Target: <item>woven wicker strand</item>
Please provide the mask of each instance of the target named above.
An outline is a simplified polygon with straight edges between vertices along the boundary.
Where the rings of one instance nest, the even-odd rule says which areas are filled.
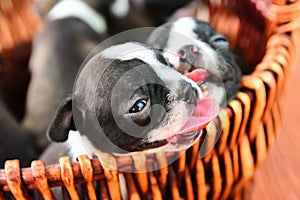
[[[53,188],[62,187],[73,200],[81,197],[80,191],[86,191],[85,196],[91,199],[121,199],[122,187],[120,183],[124,181],[128,194],[128,198],[133,200],[147,199],[150,195],[152,199],[225,199],[241,199],[247,196],[247,187],[251,181],[256,168],[262,163],[273,145],[281,127],[284,90],[291,71],[291,65],[295,56],[295,41],[300,39],[300,2],[296,0],[278,0],[268,1],[256,0],[230,1],[223,0],[219,5],[214,1],[206,0],[209,15],[208,20],[217,30],[228,38],[232,48],[246,52],[245,57],[255,68],[251,73],[243,77],[240,90],[236,98],[230,102],[227,108],[221,111],[218,118],[207,126],[204,132],[206,137],[199,140],[177,160],[167,167],[169,157],[175,155],[162,153],[154,155],[137,154],[125,157],[116,157],[96,151],[95,156],[92,160],[85,156],[79,157],[75,163],[71,163],[68,157],[61,157],[58,164],[45,166],[42,160],[33,161],[30,168],[24,168],[20,169],[18,160],[8,160],[5,164],[5,169],[0,169],[0,199],[4,199],[4,193],[9,190],[16,199],[30,199],[29,191],[37,190],[43,199],[55,199],[51,189]],[[4,1],[0,1],[0,34],[5,36],[0,43],[0,50],[12,48],[18,41],[32,38],[33,30],[29,33],[21,23],[29,23],[31,17],[37,20],[31,10],[17,5],[14,0],[12,4],[3,4]],[[16,16],[10,14],[16,10],[29,17],[27,21],[20,18],[13,22],[8,18]],[[109,161],[114,168],[113,170],[101,164],[104,159]],[[154,168],[154,161],[163,167],[155,171],[145,172]],[[11,34],[12,27],[20,27],[22,30],[15,34]],[[129,169],[144,171],[141,173],[125,173]],[[32,4],[31,0],[27,0],[26,5]],[[251,14],[251,19],[244,14]],[[220,136],[219,129],[223,129]],[[202,12],[199,6],[198,13]]]
[[[5,166],[5,171],[7,182],[7,184],[10,190],[16,199],[25,200],[31,199],[30,198],[22,183],[20,169],[20,164],[19,160],[9,160],[11,161],[6,161]]]
[[[43,162],[38,160],[37,161],[33,161],[31,164],[32,172],[34,179],[34,185],[43,198],[43,199],[48,200],[54,199],[54,197],[52,193],[48,184],[47,176],[45,166]]]
[[[91,200],[95,200],[97,199],[95,190],[93,182],[93,171],[92,164],[88,156],[84,155],[79,157],[78,158],[78,159],[80,166],[84,166],[85,167],[81,167],[81,172],[83,176],[86,181],[86,185],[88,193],[89,199]]]

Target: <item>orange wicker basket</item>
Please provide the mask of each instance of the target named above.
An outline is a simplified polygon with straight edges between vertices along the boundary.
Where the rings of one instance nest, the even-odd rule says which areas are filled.
[[[54,199],[51,189],[55,187],[61,187],[65,194],[73,199],[80,199],[83,192],[88,199],[121,199],[120,182],[117,174],[124,173],[129,199],[188,199],[236,199],[245,198],[247,194],[247,187],[251,181],[256,168],[262,163],[273,144],[280,129],[282,112],[283,92],[290,73],[296,50],[295,41],[300,39],[300,0],[274,0],[212,1],[207,0],[197,11],[198,18],[205,18],[221,33],[227,36],[233,49],[241,55],[250,65],[245,67],[248,74],[243,77],[240,91],[235,99],[231,101],[226,109],[221,112],[225,117],[218,118],[205,129],[207,141],[200,140],[183,154],[177,161],[156,171],[141,173],[126,173],[121,170],[113,170],[101,165],[100,159],[109,159],[112,164],[126,168],[147,169],[152,163],[146,163],[145,155],[141,154],[125,157],[115,157],[105,154],[95,154],[95,158],[90,159],[86,156],[79,157],[77,162],[71,163],[69,157],[61,157],[58,164],[46,165],[40,160],[33,161],[30,168],[24,168],[20,169],[18,160],[8,160],[5,164],[5,169],[0,170],[0,199],[4,199],[4,192],[9,191],[18,199],[30,199],[29,191],[36,190],[43,199]],[[167,155],[157,154],[152,157],[163,166],[167,161]],[[205,157],[199,158],[198,154],[203,148],[207,150],[212,148]],[[0,37],[0,53],[3,48],[3,42]],[[218,141],[213,148],[209,145],[218,139]],[[218,137],[218,129],[222,129],[221,135]],[[79,187],[81,191],[81,196],[78,192]],[[4,11],[1,6],[1,15]]]

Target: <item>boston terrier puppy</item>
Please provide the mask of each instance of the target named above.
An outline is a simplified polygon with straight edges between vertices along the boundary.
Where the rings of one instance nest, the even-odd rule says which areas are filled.
[[[51,140],[59,143],[53,143],[44,153],[41,158],[47,163],[55,163],[60,156],[67,155],[73,159],[82,154],[92,155],[92,151],[99,150],[117,155],[141,151],[145,152],[172,151],[179,151],[189,147],[201,136],[201,131],[211,120],[217,116],[219,109],[217,102],[209,98],[204,98],[200,89],[195,82],[173,69],[167,62],[160,52],[156,50],[137,42],[129,42],[110,47],[96,54],[81,70],[74,86],[73,95],[65,99],[59,108],[48,130],[48,135]]]
[[[102,16],[82,1],[74,0],[61,0],[51,9],[46,18],[43,26],[35,38],[33,44],[33,49],[30,61],[31,79],[28,90],[26,106],[26,113],[23,122],[25,129],[30,133],[36,144],[37,151],[43,150],[49,142],[46,136],[46,131],[60,103],[67,95],[71,93],[77,72],[82,62],[92,49],[102,41],[103,41],[106,28],[106,23]]]
[[[228,101],[232,100],[236,95],[238,91],[241,78],[241,71],[235,60],[234,56],[225,37],[215,32],[215,30],[207,23],[192,17],[184,17],[172,22],[165,23],[152,32],[147,41],[147,44],[154,48],[161,50],[162,54],[167,57],[177,71],[184,74],[189,73],[196,69],[202,69],[197,71],[197,73],[205,79],[206,83],[206,88],[209,88],[209,92],[214,98],[218,100],[220,107],[226,107]],[[195,77],[196,72],[193,75]]]

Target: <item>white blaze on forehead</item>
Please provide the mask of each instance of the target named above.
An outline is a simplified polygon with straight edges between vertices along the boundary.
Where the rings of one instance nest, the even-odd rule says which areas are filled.
[[[174,22],[172,27],[171,30],[174,31],[178,32],[183,35],[189,37],[187,38],[191,38],[196,39],[197,37],[196,33],[193,31],[196,27],[196,23],[195,22],[192,18],[188,17],[184,17]]]
[[[175,79],[181,78],[178,76],[182,76],[177,72],[178,71],[172,70],[167,66],[160,62],[156,56],[156,53],[152,50],[141,44],[133,42],[129,42],[127,43],[122,44],[114,46],[113,46],[103,51],[101,54],[105,57],[113,59],[126,60],[138,59],[144,62],[149,65],[162,80],[166,78],[171,79]]]
[[[129,42],[122,44],[113,46],[108,48],[101,52],[101,55],[107,58],[113,59],[126,60],[139,59],[141,60],[150,66],[159,77],[160,79],[164,81],[168,80],[168,82],[165,82],[167,86],[171,89],[173,85],[167,85],[171,80],[174,87],[175,86],[174,88],[177,88],[181,86],[175,85],[180,83],[179,79],[180,80],[185,80],[191,83],[193,87],[195,87],[198,91],[201,97],[202,92],[195,82],[189,79],[182,75],[174,69],[170,69],[170,67],[165,65],[158,60],[154,51],[141,44],[133,42]]]
[[[106,21],[102,15],[98,13],[94,10],[82,0],[61,0],[52,8],[47,16],[47,19],[52,20],[56,20],[63,19],[71,17],[74,17],[79,19],[83,21],[87,24],[98,33],[103,33],[107,30],[107,26]]]
[[[195,21],[191,18],[186,17],[178,20],[173,23],[171,28],[166,46],[167,47],[163,50],[166,51],[176,54],[178,50],[179,49],[185,45],[192,44],[196,44],[197,35],[196,34],[193,30],[195,29],[196,25]],[[204,45],[200,44],[198,44],[202,46]]]
[[[135,59],[136,58],[141,60],[148,64],[153,65],[162,65],[162,64],[156,57],[155,53],[150,49],[146,47],[141,44],[133,42],[129,42],[127,43],[121,44],[110,47],[101,52],[101,53],[104,57],[112,59],[127,60]]]
[[[171,60],[175,60],[174,56],[176,56],[179,49],[186,45],[195,45],[199,47],[201,49],[205,59],[207,67],[211,67],[209,68],[217,73],[219,72],[215,71],[216,70],[217,70],[218,59],[217,58],[217,54],[214,49],[213,49],[205,42],[201,41],[201,40],[194,31],[197,25],[194,19],[190,17],[184,17],[174,22],[170,30],[169,37],[165,48],[163,52],[163,55]]]

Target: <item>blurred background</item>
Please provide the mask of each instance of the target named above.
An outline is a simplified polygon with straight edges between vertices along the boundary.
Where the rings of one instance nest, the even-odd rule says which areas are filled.
[[[299,50],[296,54],[297,56],[294,63],[293,68],[287,88],[285,92],[285,98],[283,120],[282,128],[276,140],[274,145],[266,159],[257,171],[255,177],[252,196],[252,199],[278,200],[283,199],[291,199],[295,200],[300,199],[300,172],[299,168],[300,164],[300,144],[299,146],[300,136],[299,132],[300,126],[300,114],[299,110],[300,106],[300,93],[298,92],[300,89],[300,53]],[[300,41],[298,40],[296,45],[300,47]]]
[[[0,112],[8,111],[18,123],[24,118],[26,95],[31,74],[28,68],[28,64],[32,46],[32,39],[43,24],[43,19],[51,7],[57,1],[45,0],[26,0],[22,1],[0,0],[0,96],[5,104],[4,108]],[[300,51],[296,52],[296,58],[285,95],[285,103],[282,127],[274,145],[266,159],[256,172],[251,189],[251,199],[258,199],[275,200],[286,199],[295,200],[300,199],[300,144],[298,144],[300,140],[300,92]],[[106,13],[111,3],[107,0],[102,0],[100,5],[96,1],[91,0],[86,2],[103,12],[108,22],[107,36],[112,35],[131,28],[146,26],[157,26],[167,21],[170,17],[189,16],[195,15],[197,8],[196,2],[192,1],[180,1],[136,0],[131,12],[125,17],[112,12]],[[300,41],[298,38],[297,42],[298,50],[300,46]],[[185,7],[179,12],[175,12],[179,9]],[[37,6],[32,7],[33,3]]]

